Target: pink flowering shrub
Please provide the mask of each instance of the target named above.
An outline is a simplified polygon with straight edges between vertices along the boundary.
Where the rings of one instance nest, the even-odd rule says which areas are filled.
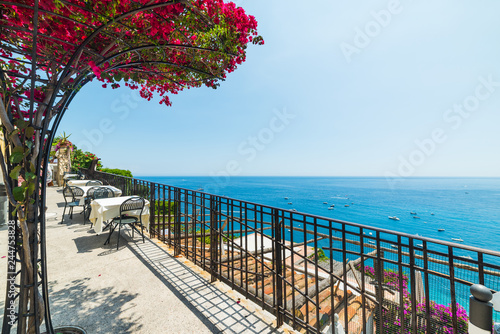
[[[392,288],[399,292],[401,284],[403,288],[403,300],[404,328],[401,328],[402,324],[399,307],[388,307],[383,309],[383,321],[382,325],[383,329],[382,333],[412,333],[412,325],[411,321],[412,315],[411,295],[408,290],[408,286],[409,280],[408,276],[389,270],[384,270],[384,276],[383,281],[384,285]],[[430,324],[426,323],[426,307],[425,302],[416,305],[417,323],[417,334],[434,333],[438,333],[453,334],[453,312],[451,304],[447,306],[446,305],[438,304],[433,301],[429,301]],[[458,333],[468,333],[468,316],[466,311],[462,306],[456,303],[456,315],[458,327]],[[371,278],[376,279],[375,271],[373,267],[365,266],[364,271],[365,275]],[[359,271],[360,266],[356,267]]]

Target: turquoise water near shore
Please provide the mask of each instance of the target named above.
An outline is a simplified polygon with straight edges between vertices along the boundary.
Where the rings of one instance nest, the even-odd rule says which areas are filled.
[[[193,190],[201,189],[209,193],[286,209],[295,209],[300,212],[311,214],[412,234],[453,242],[452,238],[460,238],[464,240],[462,244],[500,251],[500,178],[405,178],[396,182],[379,177],[221,177],[192,177],[141,176],[137,178]],[[398,216],[399,221],[390,220],[387,216]],[[336,206],[334,210],[327,210],[332,203]],[[414,218],[410,212],[415,212],[419,219]],[[437,230],[445,229],[444,233]]]

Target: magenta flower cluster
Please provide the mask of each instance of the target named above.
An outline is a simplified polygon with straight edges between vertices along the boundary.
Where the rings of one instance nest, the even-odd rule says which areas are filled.
[[[402,328],[402,323],[400,315],[400,311],[398,307],[389,307],[383,309],[382,319],[383,332],[396,333],[412,333],[411,321],[412,316],[411,295],[408,290],[408,276],[389,270],[384,270],[384,276],[383,283],[399,292],[401,284],[403,288],[403,298],[404,302],[403,306],[404,328]],[[416,305],[417,322],[417,333],[422,334],[433,332],[451,334],[453,334],[453,312],[451,304],[447,306],[446,305],[438,304],[433,301],[429,301],[430,324],[426,324],[426,302]],[[468,316],[466,311],[462,306],[457,303],[455,315],[457,319],[458,329],[458,333],[468,333]],[[369,266],[365,266],[364,271],[367,276],[375,279],[376,277],[374,268]],[[358,265],[357,270],[362,269]]]

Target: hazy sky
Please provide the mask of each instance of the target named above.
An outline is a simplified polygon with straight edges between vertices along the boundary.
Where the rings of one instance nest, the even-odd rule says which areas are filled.
[[[75,98],[57,133],[72,133],[70,140],[83,149],[96,153],[106,167],[129,169],[136,175],[257,175],[366,176],[500,176],[500,24],[500,3],[492,0],[476,1],[318,1],[306,4],[302,1],[262,0],[235,1],[258,19],[260,33],[265,39],[265,46],[250,46],[247,59],[217,90],[205,88],[188,90],[171,97],[173,107],[158,105],[158,100],[147,102],[125,87],[115,90],[102,88],[100,82],[89,83]]]

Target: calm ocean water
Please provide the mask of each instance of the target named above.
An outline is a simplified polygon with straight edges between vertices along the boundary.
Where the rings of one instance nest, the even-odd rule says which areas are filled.
[[[413,234],[452,242],[452,238],[460,238],[464,240],[462,244],[500,251],[500,178],[409,178],[391,184],[385,178],[365,177],[233,177],[229,178],[144,176],[137,178],[164,184],[195,190],[202,188],[205,192],[277,207],[285,209],[295,209],[300,212]],[[398,216],[399,221],[390,220],[387,216]],[[327,210],[330,204],[335,204],[335,210]],[[410,212],[415,212],[420,219],[415,219]],[[444,233],[437,230],[445,229]]]

